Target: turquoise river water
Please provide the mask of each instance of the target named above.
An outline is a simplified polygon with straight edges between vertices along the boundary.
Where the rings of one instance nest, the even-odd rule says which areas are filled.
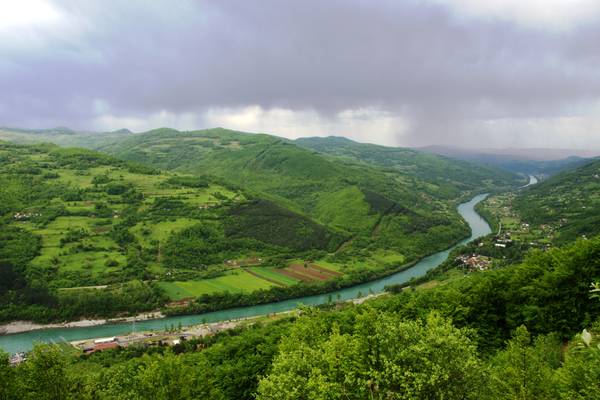
[[[385,286],[404,283],[413,278],[422,276],[429,270],[436,267],[446,260],[450,252],[454,247],[464,244],[491,233],[490,227],[484,219],[480,217],[474,209],[475,205],[484,199],[488,194],[482,194],[475,196],[471,201],[458,205],[458,211],[471,228],[471,236],[449,249],[436,253],[421,260],[413,266],[405,270],[380,279],[325,294],[304,297],[267,304],[225,310],[196,315],[179,316],[135,322],[135,331],[154,330],[159,330],[178,325],[186,326],[203,323],[208,323],[255,316],[292,310],[300,304],[311,305],[317,305],[326,303],[331,299],[349,300],[366,294],[383,292]],[[77,328],[57,328],[45,329],[10,335],[0,336],[0,348],[10,353],[30,350],[35,342],[50,342],[71,341],[102,337],[109,337],[126,334],[132,331],[133,327],[132,323],[113,323],[97,326]]]

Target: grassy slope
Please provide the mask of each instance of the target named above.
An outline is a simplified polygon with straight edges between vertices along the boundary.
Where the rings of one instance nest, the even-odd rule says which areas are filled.
[[[484,239],[479,247],[473,244],[462,250],[463,254],[476,253],[492,257],[495,265],[502,266],[521,261],[527,252],[532,249],[547,249],[568,243],[582,237],[592,238],[600,233],[600,161],[589,161],[586,165],[561,173],[533,186],[509,192],[502,193],[491,196],[477,206],[478,211],[491,222],[494,232],[500,231],[501,236],[498,240],[510,239],[507,248],[496,247],[497,240],[495,236]]]
[[[494,168],[422,152],[406,148],[390,147],[371,144],[358,143],[342,137],[311,138],[301,138],[294,141],[297,145],[323,153],[382,167],[392,171],[397,171],[413,179],[412,183],[417,188],[440,197],[452,198],[460,196],[465,191],[496,189],[503,186],[510,186],[516,184],[518,179],[514,174]]]
[[[318,262],[349,274],[366,269],[380,269],[406,262],[447,246],[467,232],[467,228],[455,213],[454,204],[464,192],[509,183],[512,178],[486,169],[466,168],[468,164],[395,148],[394,165],[385,165],[387,147],[375,146],[375,153],[384,150],[378,161],[353,157],[334,157],[303,148],[283,139],[267,135],[253,135],[221,129],[190,132],[180,132],[169,129],[160,129],[142,134],[122,132],[111,134],[102,139],[70,132],[37,132],[28,134],[27,141],[34,141],[38,138],[58,138],[60,143],[69,143],[69,139],[86,146],[91,146],[121,158],[180,173],[218,176],[243,188],[247,196],[261,196],[275,203],[262,200],[258,213],[253,207],[226,207],[228,211],[218,217],[231,228],[225,232],[233,239],[243,237],[257,239],[272,245],[282,245],[279,239],[291,244],[296,251],[316,246],[331,251],[341,245],[339,253],[321,258]],[[147,196],[141,212],[148,212],[155,198],[174,197],[189,206],[201,206],[208,203],[219,204],[222,200],[211,195],[216,191],[231,199],[236,198],[236,191],[222,186],[201,190],[164,185],[163,175],[125,174],[115,171],[111,179],[123,179]],[[154,276],[164,276],[168,271],[160,255],[160,249],[171,236],[194,225],[194,218],[183,215],[165,215],[162,220],[149,221],[142,219],[129,229],[139,244],[153,254],[146,269]],[[46,264],[56,255],[68,265],[83,265],[92,275],[90,283],[104,282],[93,274],[113,274],[101,261],[108,258],[118,263],[114,270],[120,270],[126,262],[124,254],[116,252],[115,245],[104,238],[107,253],[71,257],[44,246]],[[68,184],[90,187],[90,178],[68,169],[59,170],[60,180],[69,178]],[[90,211],[94,206],[88,202],[73,202],[66,205],[69,211]],[[124,207],[117,202],[110,205],[117,213]],[[100,169],[90,171],[91,175],[108,172]],[[268,222],[272,220],[278,221],[273,228]]]

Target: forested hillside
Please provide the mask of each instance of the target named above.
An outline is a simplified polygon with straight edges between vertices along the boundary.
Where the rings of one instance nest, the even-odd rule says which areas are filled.
[[[560,172],[576,168],[591,161],[595,155],[593,151],[577,150],[543,149],[517,149],[479,150],[475,149],[471,150],[467,149],[443,146],[429,146],[420,148],[418,150],[432,154],[442,155],[475,163],[503,169],[511,172],[528,174],[546,177],[554,175]],[[586,156],[573,155],[582,153]]]
[[[556,240],[562,243],[570,241],[583,235],[590,237],[600,233],[600,161],[593,161],[579,168],[561,173],[541,183],[519,193],[514,199],[514,209],[526,221],[531,225],[550,225],[556,227]]]
[[[547,250],[581,239],[588,239],[600,234],[599,198],[600,194],[600,161],[589,161],[585,166],[563,172],[540,183],[506,192],[493,194],[476,206],[477,211],[486,218],[492,227],[494,234],[453,251],[449,259],[444,265],[420,280],[428,280],[444,271],[456,269],[469,272],[499,268],[519,262],[532,249]]]
[[[396,172],[415,179],[410,183],[418,190],[428,192],[435,196],[453,198],[459,196],[465,192],[476,190],[487,191],[518,184],[518,179],[514,174],[491,167],[427,153],[407,148],[389,147],[371,144],[359,143],[343,137],[311,138],[300,138],[293,142],[299,145],[323,153],[341,157],[348,160],[358,161],[384,168],[390,172]]]
[[[194,174],[219,176],[253,194],[268,199],[285,208],[307,216],[338,231],[348,239],[344,247],[347,253],[355,249],[355,255],[363,256],[375,251],[396,253],[395,257],[410,260],[444,247],[467,233],[466,228],[457,217],[454,208],[458,199],[466,198],[475,191],[482,191],[514,183],[515,177],[487,171],[487,175],[480,176],[461,166],[461,172],[450,179],[444,171],[450,171],[453,162],[430,155],[431,166],[426,159],[419,162],[419,171],[385,169],[376,164],[368,165],[355,161],[335,159],[300,147],[287,140],[267,135],[242,133],[219,128],[202,131],[180,132],[170,129],[161,129],[139,134],[120,132],[96,135],[59,131],[12,132],[10,138],[14,140],[31,141],[36,137],[52,141],[55,137],[63,144],[67,143],[69,134],[74,142],[109,153],[119,158],[137,162],[157,168]],[[441,162],[444,167],[435,166]]]
[[[423,249],[441,248],[420,233],[435,230],[440,242],[449,243],[452,238],[465,233],[464,228],[455,217],[454,207],[458,198],[465,198],[475,191],[480,192],[516,183],[516,176],[438,157],[408,151],[395,156],[396,165],[404,164],[403,168],[387,168],[381,163],[365,163],[358,160],[333,157],[303,148],[289,141],[269,135],[241,133],[218,128],[204,131],[185,132],[163,129],[135,135],[99,149],[121,158],[176,171],[214,174],[237,184],[252,192],[261,193],[279,204],[306,214],[322,223],[344,231],[355,239],[348,244],[356,249],[395,249],[408,259],[412,259]],[[387,209],[381,208],[380,202],[390,203]]]

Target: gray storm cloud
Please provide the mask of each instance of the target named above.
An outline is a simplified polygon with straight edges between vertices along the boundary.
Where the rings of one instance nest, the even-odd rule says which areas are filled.
[[[342,134],[368,141],[405,145],[441,143],[504,146],[544,144],[550,146],[600,146],[595,130],[600,127],[597,110],[600,91],[600,26],[596,17],[555,30],[550,21],[531,26],[513,18],[501,18],[465,13],[450,1],[325,1],[171,1],[113,1],[91,2],[65,1],[45,2],[56,15],[51,19],[0,28],[0,125],[32,127],[65,125],[80,129],[147,128],[168,124],[181,128],[200,128],[215,124],[290,136]]]

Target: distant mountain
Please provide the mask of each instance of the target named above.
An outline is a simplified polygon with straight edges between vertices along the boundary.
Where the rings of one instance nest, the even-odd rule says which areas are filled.
[[[9,132],[13,132],[23,134],[37,135],[41,136],[48,135],[72,135],[76,133],[76,132],[67,127],[62,127],[39,129],[28,129],[20,128],[0,127],[0,131]]]
[[[583,150],[553,149],[466,149],[454,147],[438,146],[421,147],[417,149],[425,152],[436,154],[488,165],[514,172],[539,175],[553,175],[561,171],[575,168],[588,162],[591,157],[599,156],[599,152]]]
[[[456,196],[462,191],[482,190],[488,187],[496,187],[509,186],[516,183],[514,174],[496,168],[423,152],[408,148],[392,147],[371,144],[359,143],[343,137],[313,137],[311,138],[301,138],[294,141],[297,145],[323,153],[384,168],[388,171],[402,174],[428,182],[435,185],[435,191],[440,195],[448,192],[452,196]]]
[[[28,129],[0,127],[0,140],[3,140],[21,144],[52,143],[63,146],[72,147],[74,146],[79,147],[93,148],[112,141],[116,140],[133,133],[127,129],[122,129],[109,132],[76,131],[69,128],[61,127],[49,129]]]
[[[416,148],[416,149],[432,153],[452,156],[456,156],[474,154],[483,154],[501,156],[505,156],[516,160],[518,159],[540,161],[549,161],[558,160],[574,156],[584,158],[591,158],[600,156],[600,151],[596,150],[578,149],[562,149],[540,148],[506,148],[502,149],[484,148],[465,148],[450,146],[433,145],[424,147]]]
[[[122,135],[129,135],[133,133],[133,132],[128,129],[124,128],[116,130],[115,130],[109,133],[115,134]]]

